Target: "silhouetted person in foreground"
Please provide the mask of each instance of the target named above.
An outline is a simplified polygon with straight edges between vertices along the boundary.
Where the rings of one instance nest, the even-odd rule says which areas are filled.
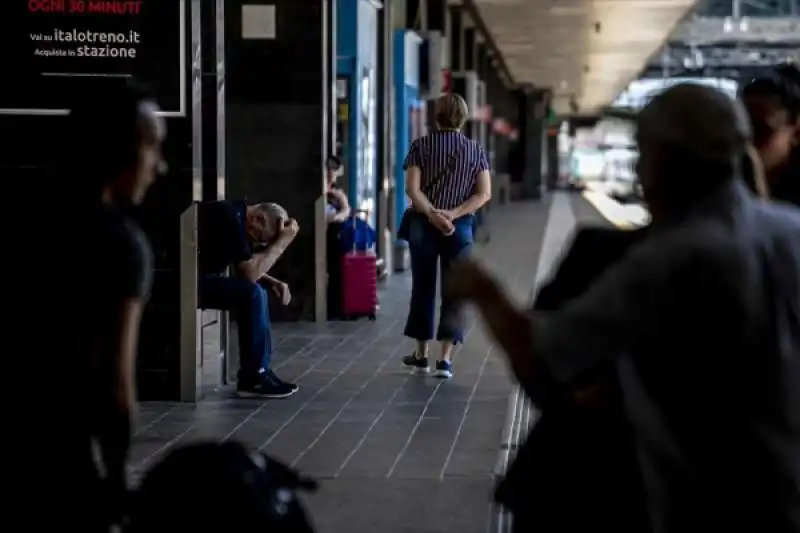
[[[61,527],[84,531],[108,531],[109,524],[118,522],[124,512],[126,493],[126,463],[136,411],[135,368],[140,317],[150,288],[152,259],[149,243],[128,214],[141,200],[163,166],[161,147],[166,127],[157,113],[158,107],[146,92],[132,84],[120,82],[107,86],[102,95],[75,106],[68,118],[68,134],[64,142],[69,157],[62,178],[70,189],[56,223],[69,252],[55,267],[62,280],[53,294],[63,305],[55,331],[41,331],[42,336],[54,335],[63,350],[59,366],[45,369],[58,375],[64,388],[57,394],[65,396],[69,407],[62,414],[71,426],[66,434],[53,434],[52,442],[58,458],[50,466],[53,478],[58,480],[64,502],[59,502],[58,519]]]
[[[649,519],[643,493],[643,484],[637,462],[632,429],[624,414],[623,400],[613,364],[609,362],[599,366],[563,388],[554,388],[537,405],[542,412],[496,491],[496,500],[512,512],[514,533],[536,532],[540,533],[606,530],[618,533],[639,533],[649,530]],[[556,311],[583,295],[602,274],[622,260],[629,251],[646,236],[648,229],[623,230],[613,227],[594,226],[579,228],[570,246],[549,280],[536,295],[534,311]]]
[[[557,311],[531,314],[515,307],[495,280],[475,263],[466,261],[457,266],[449,287],[451,295],[473,301],[506,354],[521,385],[536,402],[555,384],[569,384],[608,361],[615,361],[628,415],[635,430],[654,532],[659,533],[741,530],[800,533],[800,280],[800,212],[781,204],[761,202],[748,192],[737,174],[750,136],[745,112],[722,92],[698,85],[677,85],[656,96],[641,113],[638,122],[639,174],[652,217],[651,233],[579,297]]]
[[[243,533],[262,530],[266,533],[313,533],[314,528],[299,497],[299,491],[314,491],[317,483],[300,475],[286,466],[259,452],[251,452],[235,442],[209,443],[194,444],[172,451],[147,473],[134,499],[130,533],[173,533],[179,531],[198,533]]]

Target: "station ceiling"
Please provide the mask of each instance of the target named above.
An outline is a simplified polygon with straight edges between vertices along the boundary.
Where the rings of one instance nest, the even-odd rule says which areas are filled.
[[[557,114],[592,114],[608,104],[634,79],[681,21],[695,5],[697,0],[472,0],[517,83],[526,83],[553,89],[553,106]],[[578,104],[576,111],[570,103]]]

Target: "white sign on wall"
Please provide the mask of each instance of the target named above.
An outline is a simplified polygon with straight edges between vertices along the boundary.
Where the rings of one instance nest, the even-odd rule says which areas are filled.
[[[242,38],[248,40],[271,40],[276,38],[276,9],[274,5],[242,5]]]

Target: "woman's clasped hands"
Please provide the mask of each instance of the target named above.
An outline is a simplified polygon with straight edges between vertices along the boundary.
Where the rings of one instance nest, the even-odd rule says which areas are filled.
[[[455,231],[455,227],[453,223],[453,214],[449,211],[437,209],[432,209],[427,216],[429,222],[446,236],[452,235]]]

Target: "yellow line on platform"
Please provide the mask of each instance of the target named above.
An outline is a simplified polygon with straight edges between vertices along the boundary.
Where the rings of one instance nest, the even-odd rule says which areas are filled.
[[[601,192],[589,189],[585,189],[582,194],[585,199],[607,220],[618,228],[626,230],[636,229],[649,223],[649,215],[645,209],[638,205],[623,205]]]

